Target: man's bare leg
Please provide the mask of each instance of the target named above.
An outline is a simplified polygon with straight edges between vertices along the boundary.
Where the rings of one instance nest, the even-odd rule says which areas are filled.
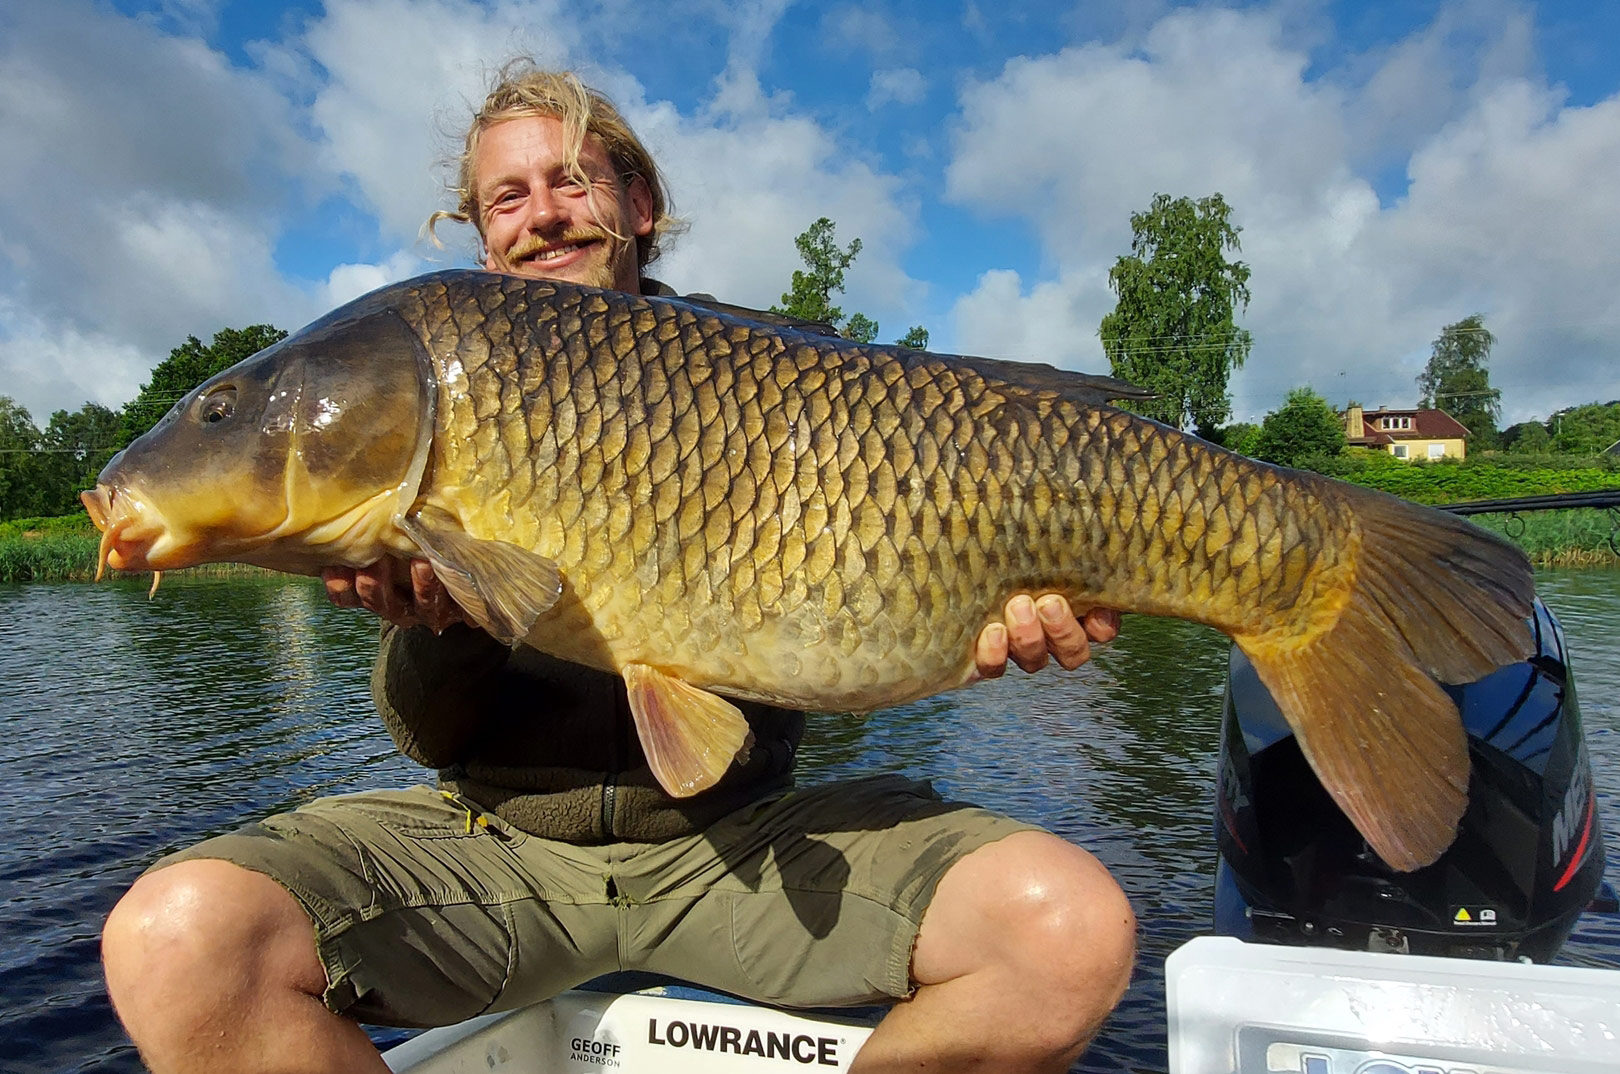
[[[911,964],[917,992],[889,1012],[857,1056],[851,1074],[890,1072],[995,1072],[999,1074],[1059,1074],[1071,1066],[1124,993],[1134,958],[1135,920],[1123,892],[1099,862],[1088,853],[1048,833],[1024,831],[971,852],[944,875],[923,921]]]
[[[218,860],[191,860],[142,876],[114,909],[103,933],[103,957],[110,996],[116,1011],[153,1074],[230,1071],[234,1074],[325,1072],[386,1073],[386,1065],[357,1022],[330,1012],[324,1005],[325,972],[317,956],[312,925],[291,893],[264,875]]]

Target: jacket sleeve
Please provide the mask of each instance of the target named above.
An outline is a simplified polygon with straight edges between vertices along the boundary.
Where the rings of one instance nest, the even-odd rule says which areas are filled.
[[[417,763],[432,768],[444,768],[459,763],[468,744],[474,740],[491,712],[498,681],[512,651],[482,630],[457,624],[438,636],[426,627],[399,628],[385,623],[371,679],[373,700],[385,725],[400,751]]]

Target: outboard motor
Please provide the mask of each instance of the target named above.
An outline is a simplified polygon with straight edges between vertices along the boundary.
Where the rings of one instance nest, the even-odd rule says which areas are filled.
[[[1475,683],[1445,687],[1458,705],[1468,733],[1471,765],[1469,802],[1455,842],[1435,863],[1405,874],[1384,865],[1320,785],[1272,698],[1238,649],[1231,652],[1223,720],[1215,824],[1218,852],[1215,931],[1253,941],[1476,958],[1550,960],[1570,934],[1577,917],[1603,891],[1597,905],[1613,902],[1613,893],[1603,881],[1604,854],[1589,763],[1565,639],[1558,621],[1537,597],[1532,618],[1537,650],[1527,661],[1501,668]]]

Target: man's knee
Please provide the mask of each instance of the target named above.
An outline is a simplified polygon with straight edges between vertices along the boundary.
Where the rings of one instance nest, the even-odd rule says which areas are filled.
[[[225,1004],[271,982],[319,992],[325,981],[308,919],[290,893],[268,877],[222,860],[188,860],[142,876],[113,909],[103,930],[102,951],[109,993],[124,1018],[168,1012],[179,1016],[180,1009],[205,996]]]
[[[1118,1001],[1127,986],[1134,960],[1136,921],[1125,894],[1107,870],[1088,852],[1046,832],[1025,832],[983,846],[958,862],[942,879],[918,946],[918,981],[946,979],[979,968],[990,968],[1014,987],[1041,996],[1043,1005],[1065,996],[1077,1022],[1094,1027]]]
[[[1118,979],[1121,992],[1134,957],[1136,920],[1123,890],[1096,858],[1079,847],[1046,833],[1026,833],[983,848],[986,852],[1001,848],[991,863],[991,881],[982,896],[1000,906],[1009,953],[1035,963],[1025,969],[1050,976],[1071,976],[1091,985],[1103,979]]]

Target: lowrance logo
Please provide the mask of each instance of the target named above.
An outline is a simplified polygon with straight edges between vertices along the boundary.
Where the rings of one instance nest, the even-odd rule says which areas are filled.
[[[648,1043],[654,1045],[783,1060],[805,1065],[837,1066],[838,1039],[784,1031],[743,1030],[739,1027],[684,1020],[662,1021],[655,1016],[648,1021]]]

